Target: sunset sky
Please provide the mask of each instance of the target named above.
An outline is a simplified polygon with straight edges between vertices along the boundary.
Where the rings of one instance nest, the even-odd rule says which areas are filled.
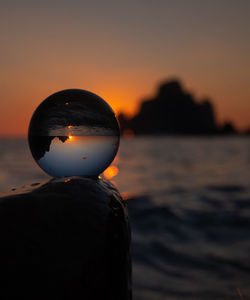
[[[13,136],[26,135],[29,121],[34,110],[41,101],[54,92],[69,88],[79,88],[89,90],[96,93],[106,100],[117,112],[122,110],[132,115],[142,100],[153,96],[160,82],[173,78],[180,78],[185,88],[194,94],[198,101],[206,96],[214,102],[218,123],[231,119],[240,130],[250,126],[250,0],[131,0],[52,1],[20,1],[1,1],[0,14],[1,68],[0,136]]]

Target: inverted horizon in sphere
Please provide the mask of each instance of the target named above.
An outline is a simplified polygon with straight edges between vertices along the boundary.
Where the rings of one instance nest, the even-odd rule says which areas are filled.
[[[119,127],[113,111],[109,105],[100,97],[90,92],[82,90],[73,89],[62,91],[51,95],[40,104],[34,113],[31,120],[29,128],[29,143],[31,152],[38,165],[47,173],[53,176],[97,176],[105,170],[113,160],[118,150],[120,136]]]

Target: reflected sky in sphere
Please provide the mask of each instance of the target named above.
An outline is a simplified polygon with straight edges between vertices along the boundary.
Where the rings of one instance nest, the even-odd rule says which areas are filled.
[[[55,177],[66,176],[97,176],[105,170],[113,160],[118,150],[120,136],[119,127],[114,113],[108,104],[100,97],[90,92],[82,90],[73,89],[66,90],[53,94],[42,102],[35,111],[30,122],[28,138],[31,152],[38,165],[47,173]]]

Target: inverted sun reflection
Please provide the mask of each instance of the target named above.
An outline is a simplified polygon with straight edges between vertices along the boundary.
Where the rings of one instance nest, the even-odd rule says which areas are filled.
[[[118,150],[120,137],[119,126],[112,108],[100,97],[88,91],[76,89],[70,89],[57,92],[44,100],[37,108],[32,117],[29,128],[29,143],[32,154],[38,164],[45,172],[54,177],[89,176],[96,178],[111,164]]]

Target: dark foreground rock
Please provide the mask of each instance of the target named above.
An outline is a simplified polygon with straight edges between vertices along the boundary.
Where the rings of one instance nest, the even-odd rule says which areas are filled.
[[[53,180],[43,184],[36,184],[16,190],[4,195],[0,199],[0,299],[84,299],[89,300],[93,299],[126,300],[131,299],[131,272],[130,249],[130,234],[126,207],[118,191],[108,181],[89,179],[78,177],[72,177],[62,180]]]

